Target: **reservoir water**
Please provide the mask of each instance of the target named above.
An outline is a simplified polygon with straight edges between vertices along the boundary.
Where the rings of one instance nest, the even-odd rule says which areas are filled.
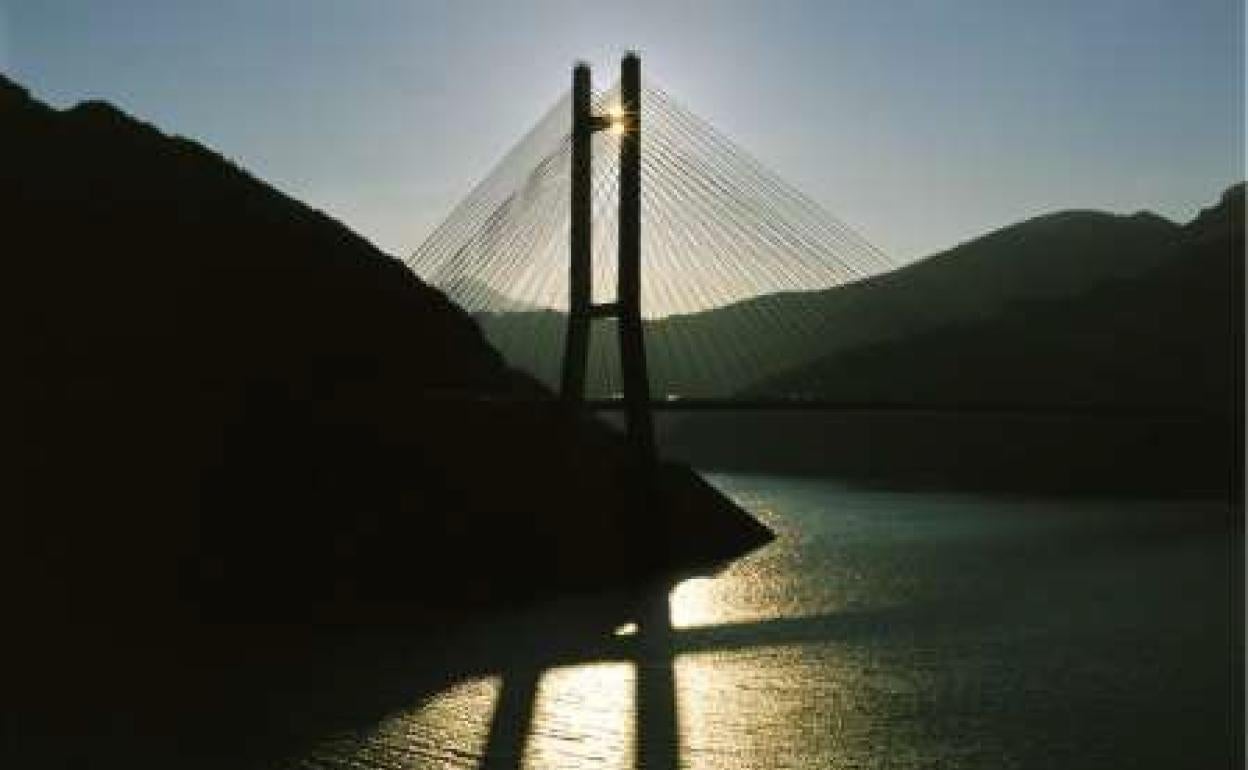
[[[1242,759],[1242,512],[1218,502],[1023,499],[853,489],[830,481],[715,474],[711,480],[777,531],[776,542],[714,573],[630,597],[580,596],[453,628],[376,664],[380,682],[420,661],[445,675],[366,726],[322,737],[289,761],[289,766],[327,768],[992,768],[1228,767]]]

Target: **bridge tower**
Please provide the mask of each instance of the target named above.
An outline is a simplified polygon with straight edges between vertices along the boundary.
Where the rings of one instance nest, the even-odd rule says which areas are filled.
[[[583,62],[573,68],[572,101],[569,297],[569,310],[560,396],[570,405],[583,403],[592,321],[596,318],[615,318],[617,323],[627,435],[640,456],[648,460],[656,456],[640,301],[641,278],[640,197],[641,86],[639,56],[630,52],[622,58],[620,114],[608,116],[592,114],[591,69]],[[619,189],[617,294],[615,303],[592,303],[592,217],[591,196],[593,132],[614,127],[619,133]]]

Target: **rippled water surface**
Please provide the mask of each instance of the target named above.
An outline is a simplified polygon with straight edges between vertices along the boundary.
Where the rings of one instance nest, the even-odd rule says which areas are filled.
[[[405,652],[447,672],[445,680],[366,728],[328,736],[289,762],[292,766],[338,768],[837,768],[1226,767],[1239,740],[1243,642],[1234,637],[1243,540],[1227,505],[1204,502],[1044,501],[853,490],[828,482],[756,476],[715,476],[712,480],[777,531],[778,541],[712,575],[634,597],[580,597],[448,630],[434,645]]]

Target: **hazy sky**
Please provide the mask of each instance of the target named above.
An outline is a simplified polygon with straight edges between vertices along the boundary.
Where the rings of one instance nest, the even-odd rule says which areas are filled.
[[[1184,221],[1244,173],[1244,14],[1241,0],[1000,0],[549,2],[441,0],[0,0],[0,69],[58,107],[86,98],[105,98],[171,132],[199,139],[295,196],[335,215],[392,253],[407,254],[565,88],[574,59],[591,60],[600,86],[614,79],[620,51],[639,49],[647,75],[885,250],[901,258],[921,256],[1007,223],[1058,208],[1150,209]]]

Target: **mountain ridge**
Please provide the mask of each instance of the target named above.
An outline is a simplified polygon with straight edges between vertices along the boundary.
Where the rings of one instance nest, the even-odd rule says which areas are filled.
[[[1228,227],[1234,229],[1243,219],[1243,184],[1228,189],[1214,205],[1205,209],[1188,223],[1169,233],[1157,258],[1145,269],[1126,272],[1110,280],[1086,287],[1082,293],[1065,297],[1049,298],[1025,298],[1003,306],[982,321],[968,321],[959,329],[949,329],[946,335],[973,335],[978,325],[985,327],[983,333],[990,333],[986,325],[1011,323],[1018,335],[1020,346],[1026,349],[1037,342],[1027,340],[1023,321],[1004,320],[1025,312],[1037,313],[1051,326],[1059,322],[1051,317],[1053,309],[1045,305],[1069,306],[1073,302],[1090,302],[1088,298],[1099,292],[1107,296],[1106,302],[1114,302],[1113,292],[1148,278],[1153,272],[1182,273],[1187,269],[1183,262],[1206,257],[1198,251],[1199,242],[1207,238],[1221,239],[1229,244],[1235,239],[1233,233],[1223,232]],[[800,385],[802,369],[820,365],[812,363],[797,367],[797,372],[783,373],[751,390],[752,395],[799,390],[809,394],[811,387]],[[1048,335],[1065,341],[1068,345],[1095,330],[1099,334],[1105,334],[1107,318],[1096,321],[1088,320],[1083,326],[1049,330]],[[1043,403],[1038,397],[1020,398],[998,389],[980,388],[974,391],[984,397],[1018,403],[1033,401]],[[1219,330],[1228,330],[1234,308],[1227,308],[1226,324],[1214,320],[1202,331],[1188,333],[1191,339],[1216,336]],[[1162,396],[1151,399],[1157,405],[1173,404],[1200,407],[1198,399]],[[1174,291],[1195,291],[1195,277],[1189,276],[1174,285]],[[1234,285],[1233,261],[1220,268],[1210,264],[1209,270],[1221,270],[1230,285]],[[1130,392],[1107,393],[1100,400],[1105,403],[1133,398]],[[1123,333],[1133,327],[1129,319],[1120,319],[1118,325]],[[938,328],[919,332],[927,336],[929,346],[933,335],[942,334]],[[1148,304],[1155,309],[1165,302],[1159,297]],[[1113,357],[1112,349],[1106,349],[1102,355],[1104,360]],[[1224,398],[1216,409],[1223,412],[1228,408]],[[960,400],[950,393],[944,400],[955,402]],[[1137,309],[1140,316],[1145,315],[1142,307]],[[1184,317],[1176,312],[1176,322]],[[864,393],[856,398],[866,398],[868,394]],[[1123,309],[1122,313],[1137,312]]]
[[[561,413],[549,391],[504,363],[471,319],[402,264],[328,216],[286,196],[218,154],[97,102],[56,111],[0,77],[0,209],[5,215],[2,294],[15,322],[10,355],[18,453],[3,555],[13,616],[61,622],[84,616],[135,619],[198,611],[302,617],[372,612],[371,605],[468,606],[629,579],[660,569],[734,555],[767,539],[763,529],[684,467],[664,467],[661,483],[688,514],[672,525],[655,513],[636,482],[638,471],[621,437],[599,425]],[[514,408],[493,394],[546,403]]]
[[[901,404],[928,410],[926,414],[733,415],[717,420],[691,417],[665,431],[665,446],[675,454],[709,467],[737,470],[828,474],[875,484],[1079,493],[1198,495],[1239,499],[1243,495],[1244,184],[1230,187],[1217,202],[1155,244],[1142,269],[1107,273],[1078,292],[1017,295],[984,313],[945,318],[943,323],[894,326],[891,335],[863,339],[763,379],[744,393],[750,398],[800,398],[835,402]],[[916,296],[902,274],[891,284],[906,296]],[[1099,256],[1103,264],[1117,257],[1113,252]]]
[[[987,315],[1011,301],[1060,297],[1146,270],[1164,258],[1169,243],[1181,236],[1183,227],[1154,214],[1119,214],[1069,210],[1034,217],[996,230],[892,271],[829,289],[763,295],[707,311],[644,321],[652,392],[690,397],[727,397],[752,390],[759,382],[821,355],[935,325],[958,323]],[[479,319],[486,334],[512,363],[552,386],[558,383],[563,314],[552,311],[495,315]],[[590,371],[603,373],[598,388],[608,392],[619,377],[609,328],[594,327]],[[533,340],[547,340],[546,350],[534,349]]]

